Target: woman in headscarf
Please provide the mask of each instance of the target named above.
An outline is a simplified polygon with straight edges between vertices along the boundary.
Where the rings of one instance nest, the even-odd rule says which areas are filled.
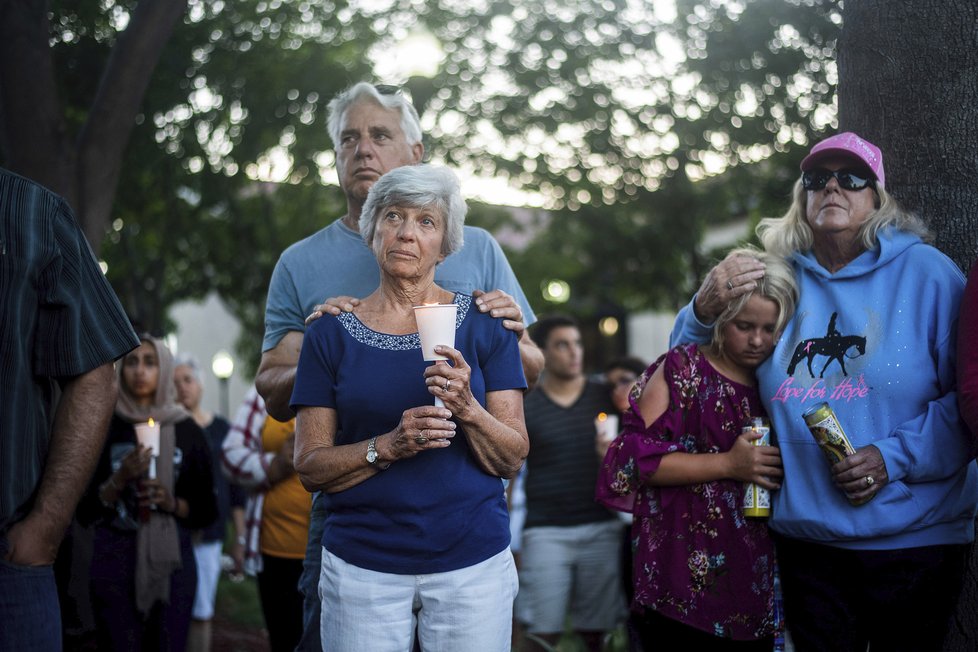
[[[81,521],[95,524],[91,589],[99,650],[184,650],[196,584],[196,569],[189,532],[210,524],[216,516],[212,463],[205,436],[188,412],[175,401],[172,356],[161,340],[142,334],[140,346],[126,355],[121,362],[118,400],[96,473],[80,506]],[[136,427],[151,421],[159,428],[159,454],[154,458],[152,449],[137,442]]]

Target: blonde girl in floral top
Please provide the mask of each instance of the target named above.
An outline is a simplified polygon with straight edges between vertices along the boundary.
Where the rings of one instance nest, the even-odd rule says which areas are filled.
[[[765,274],[753,291],[733,300],[715,324],[710,346],[684,345],[672,349],[649,367],[633,388],[622,434],[612,443],[605,457],[596,491],[598,502],[635,515],[632,529],[634,598],[632,608],[638,618],[641,638],[646,649],[772,650],[775,631],[774,607],[774,552],[764,519],[744,518],[742,503],[745,482],[755,482],[774,491],[783,472],[777,447],[752,445],[757,434],[741,434],[742,426],[765,414],[756,389],[754,370],[770,356],[781,330],[794,310],[797,292],[791,268],[780,259],[747,248],[737,253],[759,259],[766,265]]]

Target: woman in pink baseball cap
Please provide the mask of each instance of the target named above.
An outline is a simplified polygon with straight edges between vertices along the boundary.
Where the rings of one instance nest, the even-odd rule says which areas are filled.
[[[789,210],[781,217],[762,220],[756,231],[765,249],[792,262],[800,290],[798,307],[770,358],[756,370],[761,398],[771,419],[785,472],[781,489],[772,493],[773,512],[769,524],[775,538],[784,592],[785,621],[798,650],[940,650],[961,583],[978,503],[978,467],[974,465],[970,438],[960,422],[955,390],[956,324],[965,278],[951,259],[924,242],[930,238],[922,220],[902,208],[886,190],[882,151],[859,135],[847,131],[817,143],[802,162]],[[710,324],[730,299],[753,289],[765,270],[754,260],[730,256],[711,271],[689,306],[680,313],[672,343],[708,340]],[[833,412],[852,446],[849,455],[829,465],[805,421],[825,403]]]

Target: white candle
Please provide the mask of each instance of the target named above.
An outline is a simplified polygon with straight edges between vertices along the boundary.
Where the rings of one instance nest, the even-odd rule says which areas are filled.
[[[151,450],[152,457],[150,462],[149,473],[150,478],[156,478],[156,459],[159,455],[160,451],[160,425],[151,418],[145,423],[135,424],[134,428],[138,443],[143,446]]]
[[[457,304],[429,304],[413,307],[421,342],[422,352],[425,361],[446,360],[448,357],[434,353],[434,347],[438,345],[448,346],[454,348],[455,340],[455,329],[457,310]]]
[[[436,304],[413,306],[418,329],[424,361],[437,361],[448,360],[447,356],[436,354],[433,347],[440,345],[455,348],[455,331],[457,311],[457,304]],[[440,397],[435,397],[434,402],[435,407],[445,407]]]
[[[612,414],[607,414],[603,412],[598,414],[595,420],[595,425],[597,437],[601,440],[610,442],[616,438],[618,434],[619,420],[619,416]]]

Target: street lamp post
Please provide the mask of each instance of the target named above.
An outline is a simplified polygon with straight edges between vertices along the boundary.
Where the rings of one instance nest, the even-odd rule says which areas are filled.
[[[223,415],[227,418],[229,414],[229,380],[233,373],[234,367],[234,361],[231,355],[225,350],[220,350],[212,357],[212,371],[219,381]]]

